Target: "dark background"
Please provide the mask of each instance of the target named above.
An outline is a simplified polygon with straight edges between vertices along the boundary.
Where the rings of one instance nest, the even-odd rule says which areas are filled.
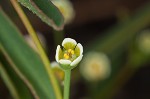
[[[72,23],[66,25],[64,30],[65,32],[65,37],[70,37],[75,39],[79,42],[85,46],[91,41],[95,39],[98,36],[103,36],[106,30],[107,30],[119,22],[131,16],[146,3],[150,1],[148,0],[70,0],[73,4],[76,15]],[[112,99],[150,99],[150,64],[145,64],[140,70],[136,72],[134,76],[118,91]],[[51,60],[54,60],[53,55],[54,57],[55,51],[54,41],[53,37],[52,28],[47,25],[40,20],[37,16],[33,14],[25,8],[23,7],[27,14],[32,24],[36,31],[42,32],[46,40],[48,48],[48,54]],[[91,98],[81,98],[84,97],[88,97],[88,89],[82,77],[81,79],[71,84],[71,99],[93,99]],[[23,25],[21,21],[12,7],[9,1],[10,0],[0,0],[0,4],[1,6],[9,16],[15,24],[19,27],[20,31],[24,34],[28,33],[27,32]],[[9,92],[6,87],[1,78],[0,79],[0,99],[10,99],[10,95]]]

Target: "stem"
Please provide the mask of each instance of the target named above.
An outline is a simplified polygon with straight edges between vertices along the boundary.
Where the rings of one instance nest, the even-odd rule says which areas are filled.
[[[60,89],[54,76],[52,69],[50,67],[50,62],[45,52],[44,51],[44,50],[38,38],[36,33],[28,19],[20,6],[17,2],[16,0],[10,0],[13,6],[17,12],[22,21],[26,28],[33,40],[38,49],[39,54],[44,64],[46,70],[49,76],[49,78],[51,82],[54,89],[55,95],[56,93],[56,98],[58,99],[62,99],[62,98],[61,94]]]
[[[54,41],[55,45],[55,47],[61,43],[64,38],[64,31],[62,30],[63,31],[59,31],[53,30],[53,35],[55,43]]]
[[[69,99],[70,85],[71,71],[72,70],[65,70],[65,74],[64,85],[64,99]]]

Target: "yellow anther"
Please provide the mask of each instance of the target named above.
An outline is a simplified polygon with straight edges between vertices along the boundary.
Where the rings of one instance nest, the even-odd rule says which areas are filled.
[[[69,55],[65,53],[64,56],[65,59],[69,59]]]
[[[74,50],[72,50],[71,52],[72,56],[74,54]]]

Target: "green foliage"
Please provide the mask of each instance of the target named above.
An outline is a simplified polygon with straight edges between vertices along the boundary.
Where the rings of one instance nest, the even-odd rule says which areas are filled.
[[[31,94],[31,93],[23,81],[22,81],[11,67],[11,66],[7,60],[2,54],[1,52],[0,54],[0,61],[1,59],[0,70],[1,76],[3,80],[8,88],[11,94],[14,99],[32,99],[33,97]]]
[[[37,53],[34,52],[27,44],[16,27],[15,26],[8,18],[1,9],[0,12],[0,43],[3,54],[4,53],[6,54],[4,55],[16,65],[11,66],[15,71],[22,79],[28,86],[30,86],[29,88],[33,94],[34,91],[34,96],[40,97],[42,99],[55,99],[55,95],[52,87],[48,75],[40,58]]]
[[[18,0],[20,3],[34,13],[42,20],[50,26],[51,26],[55,29],[58,30],[62,30],[64,25],[64,20],[62,15],[59,11],[53,4],[50,0]]]

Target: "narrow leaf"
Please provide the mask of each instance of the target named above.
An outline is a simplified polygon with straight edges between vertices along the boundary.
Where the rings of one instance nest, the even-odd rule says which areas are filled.
[[[54,29],[58,30],[62,30],[64,25],[64,20],[62,15],[59,11],[50,0],[18,0],[21,4],[37,15],[42,21],[46,23],[50,26],[52,26]]]
[[[34,94],[35,98],[46,99],[55,99],[55,94],[47,73],[41,60],[37,53],[32,50],[27,44],[23,38],[20,34],[18,30],[15,26],[8,18],[4,13],[1,9],[0,12],[0,42],[2,51],[6,54],[3,55],[7,56],[7,59],[16,65],[12,66],[15,71],[28,86],[32,93]]]
[[[11,67],[10,65],[6,60],[4,56],[0,53],[0,61],[1,59],[0,70],[1,76],[6,85],[9,90],[11,94],[14,99],[31,99],[33,98],[30,91],[29,90],[23,81],[22,81]],[[1,98],[3,98],[2,96]]]

